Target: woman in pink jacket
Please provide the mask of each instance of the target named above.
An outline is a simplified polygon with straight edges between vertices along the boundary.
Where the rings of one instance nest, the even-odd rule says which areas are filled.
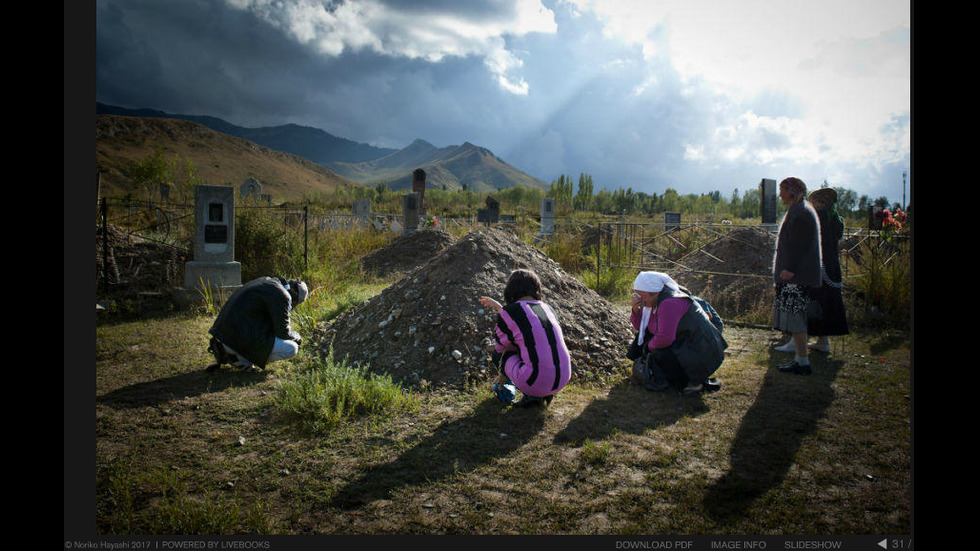
[[[637,334],[628,357],[636,360],[634,376],[645,388],[655,391],[664,391],[674,387],[680,388],[684,395],[695,395],[707,390],[717,390],[721,385],[712,375],[722,363],[727,345],[718,326],[712,323],[710,315],[688,291],[677,284],[669,275],[660,272],[646,271],[638,274],[634,282],[630,321]]]

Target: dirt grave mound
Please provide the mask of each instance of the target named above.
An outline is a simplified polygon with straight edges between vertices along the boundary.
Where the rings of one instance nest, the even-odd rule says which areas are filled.
[[[486,295],[501,301],[507,277],[512,270],[522,268],[534,270],[542,280],[545,301],[552,306],[561,325],[572,358],[573,378],[594,379],[622,365],[632,330],[626,315],[566,272],[542,252],[503,230],[488,227],[471,233],[412,271],[378,295],[346,312],[325,327],[317,342],[322,354],[332,350],[336,359],[369,366],[372,371],[387,374],[409,386],[454,386],[469,380],[485,379],[495,373],[488,355],[493,351],[493,330],[497,313],[481,306],[477,298]]]
[[[438,229],[423,229],[401,236],[391,243],[372,253],[367,255],[360,261],[365,272],[381,277],[397,272],[402,273],[410,271],[455,243],[456,239],[453,235],[444,230]]]
[[[725,318],[737,317],[739,313],[758,307],[760,301],[771,300],[773,287],[771,271],[776,235],[762,228],[737,228],[730,231],[678,261],[680,268],[672,274],[678,282],[705,299]]]

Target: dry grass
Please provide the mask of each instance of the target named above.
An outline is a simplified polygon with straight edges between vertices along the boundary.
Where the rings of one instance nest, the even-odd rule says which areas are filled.
[[[306,434],[280,416],[274,401],[281,376],[308,367],[303,358],[259,374],[205,373],[207,316],[99,326],[97,335],[96,462],[97,531],[101,533],[468,534],[838,534],[909,533],[911,529],[911,444],[910,355],[907,339],[879,340],[855,337],[837,343],[833,356],[814,356],[815,374],[809,377],[780,374],[773,367],[785,358],[769,354],[773,331],[727,329],[731,353],[718,374],[725,384],[721,392],[690,399],[648,392],[629,383],[625,375],[607,387],[571,385],[545,410],[503,409],[485,387],[421,393],[416,411],[384,418],[362,416],[318,437]]]

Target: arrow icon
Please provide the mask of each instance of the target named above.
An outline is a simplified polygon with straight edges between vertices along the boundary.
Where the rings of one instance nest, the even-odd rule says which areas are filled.
[[[885,549],[887,549],[887,538],[882,540],[877,544],[882,548]]]

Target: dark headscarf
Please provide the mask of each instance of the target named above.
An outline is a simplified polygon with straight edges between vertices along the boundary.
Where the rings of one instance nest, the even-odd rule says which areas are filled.
[[[801,179],[794,177],[790,177],[780,181],[780,187],[786,189],[796,197],[802,197],[806,195],[806,185]]]

